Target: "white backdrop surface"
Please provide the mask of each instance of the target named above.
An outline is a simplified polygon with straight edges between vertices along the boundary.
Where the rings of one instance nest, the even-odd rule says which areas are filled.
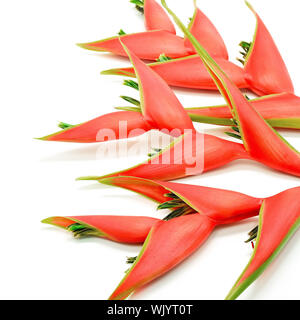
[[[101,175],[134,165],[147,157],[131,155],[127,158],[99,157],[99,144],[88,145],[44,142],[33,139],[57,131],[57,122],[79,123],[112,111],[114,106],[125,105],[118,96],[133,94],[133,90],[123,86],[121,77],[101,76],[100,70],[129,65],[127,59],[105,54],[90,52],[77,47],[75,43],[96,40],[114,35],[122,28],[128,33],[144,30],[142,17],[127,0],[103,1],[98,0],[28,1],[13,0],[0,2],[1,54],[1,127],[2,144],[1,151],[1,230],[0,299],[106,299],[122,278],[127,267],[125,263],[126,256],[136,255],[141,247],[118,244],[100,239],[75,240],[67,232],[39,223],[44,218],[56,215],[102,214],[164,216],[156,211],[156,204],[128,191],[104,186],[91,182],[75,182],[75,178],[84,175]],[[133,295],[131,299],[223,299],[249,260],[252,250],[251,246],[244,244],[248,232],[258,221],[254,218],[236,225],[218,228],[198,251],[171,272]],[[255,196],[265,197],[299,185],[298,179],[271,170],[253,162],[239,161],[218,170],[199,176],[185,179],[180,182],[235,190]],[[292,0],[252,0],[253,6],[259,13],[271,32],[285,60],[294,82],[296,93],[300,94],[299,54],[300,46],[298,39],[300,2]],[[239,299],[299,299],[300,236],[299,231],[268,269]],[[227,44],[232,62],[238,54],[238,43],[242,40],[252,40],[255,24],[254,17],[242,0],[200,0],[199,6],[217,26]],[[213,105],[224,101],[218,94],[176,88],[176,93],[185,107]],[[193,12],[192,1],[168,0],[169,4],[186,22]],[[280,131],[300,151],[300,132]],[[224,129],[205,125],[198,125],[205,132],[224,137]]]

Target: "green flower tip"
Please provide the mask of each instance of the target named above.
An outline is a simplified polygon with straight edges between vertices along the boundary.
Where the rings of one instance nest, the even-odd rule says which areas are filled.
[[[83,176],[85,177],[80,177],[76,178],[76,181],[96,181],[100,179],[101,179],[101,177],[93,176]]]
[[[55,226],[56,226],[58,225],[53,222],[54,221],[54,217],[48,217],[48,218],[41,220],[41,223],[47,224]]]
[[[42,137],[34,138],[32,139],[44,141],[49,141],[49,137],[51,136],[46,136]]]
[[[84,49],[95,51],[105,51],[105,49],[97,46],[94,46],[94,42],[89,42],[91,43],[77,43],[76,45]],[[97,42],[99,42],[98,40]]]
[[[253,10],[253,6],[246,0],[245,0],[245,4],[252,10]]]
[[[76,45],[82,48],[87,49],[89,45],[89,43],[76,43]]]
[[[120,71],[119,69],[109,69],[107,70],[101,71],[100,74],[103,75],[118,75]]]

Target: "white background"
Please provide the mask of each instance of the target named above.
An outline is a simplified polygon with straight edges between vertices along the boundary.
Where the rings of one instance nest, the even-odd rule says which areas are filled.
[[[118,244],[101,239],[74,240],[68,232],[39,223],[44,218],[55,215],[103,214],[165,216],[156,212],[154,203],[128,191],[107,187],[91,182],[75,182],[76,177],[84,175],[100,175],[124,168],[142,161],[146,156],[123,158],[106,158],[97,156],[98,144],[88,145],[45,142],[32,139],[57,131],[56,125],[59,120],[75,124],[112,111],[114,106],[127,105],[119,99],[120,94],[134,95],[135,91],[122,85],[122,77],[100,76],[100,70],[129,65],[127,59],[105,54],[89,52],[75,46],[75,43],[97,40],[114,35],[122,28],[128,33],[144,30],[142,17],[127,0],[102,1],[98,0],[11,1],[1,1],[0,9],[1,47],[1,96],[1,230],[0,299],[106,299],[124,275],[126,256],[136,255],[141,247]],[[223,299],[249,260],[252,250],[250,245],[243,244],[248,231],[256,225],[257,218],[238,224],[217,229],[200,250],[171,272],[133,295],[131,299]],[[253,162],[239,161],[215,171],[180,181],[187,183],[230,189],[261,197],[269,196],[288,188],[298,186],[298,179],[271,170]],[[298,94],[300,89],[299,28],[300,1],[288,0],[280,1],[252,0],[253,5],[262,17],[272,34],[286,62]],[[242,295],[239,299],[299,299],[300,234],[298,233],[264,274]],[[252,40],[255,24],[254,17],[241,0],[201,0],[198,5],[212,20],[220,31],[228,47],[233,62],[238,53],[238,43],[242,40]],[[219,94],[175,89],[176,93],[185,107],[212,105],[223,101]],[[186,22],[193,12],[192,1],[168,0],[169,4]],[[283,135],[300,150],[300,132],[282,131]],[[199,125],[201,129],[224,138],[223,128]]]

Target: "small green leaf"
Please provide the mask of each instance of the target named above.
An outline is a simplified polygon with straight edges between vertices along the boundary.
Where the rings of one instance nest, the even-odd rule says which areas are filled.
[[[238,135],[234,133],[229,132],[225,132],[225,134],[233,138],[235,138],[241,140],[242,140],[241,136]]]
[[[162,151],[162,149],[156,148],[152,148],[152,149],[154,152],[148,154],[148,157],[152,157],[155,156]]]
[[[67,124],[69,123],[59,122],[58,127],[64,130],[65,129],[67,129],[74,126],[75,125]]]
[[[127,257],[126,263],[128,264],[132,264],[136,261],[137,257],[138,256],[133,256],[135,257]]]
[[[126,86],[133,88],[137,90],[139,90],[139,86],[137,82],[132,80],[124,80],[123,84]]]
[[[243,41],[241,42],[240,42],[239,46],[244,50],[239,52],[242,56],[242,58],[237,58],[238,61],[242,63],[242,65],[245,65],[245,62],[247,58],[250,48],[252,43],[250,42],[251,43]]]
[[[140,107],[140,101],[137,100],[131,97],[125,96],[120,96],[122,99],[139,107]]]
[[[144,12],[144,1],[142,0],[130,0],[131,3],[135,4],[135,8],[141,13],[143,14]]]
[[[119,36],[126,35],[126,32],[122,29],[120,29],[120,31],[118,33]]]
[[[176,195],[172,193],[166,193],[168,194],[164,194],[164,196],[170,198],[176,199],[180,198]]]
[[[231,127],[231,129],[238,133],[240,133],[239,128],[237,127]]]
[[[256,226],[253,230],[251,230],[248,234],[250,238],[249,239],[244,242],[247,243],[248,243],[256,239],[258,234],[258,228],[260,227]]]
[[[165,62],[173,59],[171,59],[171,58],[167,56],[163,53],[163,55],[162,53],[156,61],[159,62]]]

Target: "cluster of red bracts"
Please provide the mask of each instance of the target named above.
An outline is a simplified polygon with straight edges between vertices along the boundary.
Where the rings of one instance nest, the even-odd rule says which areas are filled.
[[[132,0],[140,10],[144,12],[146,32],[119,36],[104,40],[80,45],[90,50],[105,51],[129,57],[133,67],[105,71],[104,74],[115,74],[136,77],[138,82],[129,81],[130,86],[139,90],[140,101],[134,100],[135,107],[119,108],[125,110],[104,115],[78,125],[59,124],[63,130],[40,139],[50,141],[77,142],[99,142],[124,138],[124,132],[120,133],[120,123],[126,121],[125,135],[128,139],[152,130],[160,130],[175,138],[171,145],[151,156],[147,161],[134,167],[104,176],[82,177],[78,180],[96,180],[102,183],[118,186],[144,195],[159,203],[159,209],[171,209],[171,213],[163,220],[145,217],[107,216],[51,217],[43,221],[72,231],[76,237],[95,236],[123,243],[142,243],[143,247],[139,255],[130,260],[133,264],[109,299],[125,299],[135,290],[170,270],[198,249],[216,227],[259,215],[259,226],[249,233],[250,241],[256,241],[254,252],[248,265],[226,298],[235,299],[258,277],[276,256],[299,226],[300,222],[300,188],[291,189],[269,198],[259,199],[236,192],[168,182],[166,181],[203,173],[217,168],[237,159],[244,159],[257,161],[275,170],[300,177],[300,154],[279,135],[275,128],[300,129],[300,98],[296,96],[287,69],[271,36],[261,19],[248,3],[257,20],[255,35],[251,43],[242,42],[244,62],[243,69],[228,61],[227,49],[220,35],[209,19],[196,7],[188,29],[167,6],[164,0],[162,4],[184,34],[184,38],[177,36],[174,26],[164,9],[154,0]],[[202,89],[218,89],[226,101],[226,105],[185,109],[168,85]],[[232,127],[243,143],[234,142],[197,132],[193,125],[193,121]],[[247,88],[259,95],[266,95],[250,101],[241,93],[240,88]],[[154,60],[161,60],[147,65],[139,59]]]
[[[52,217],[44,220],[43,222],[61,227],[74,233],[75,237],[96,236],[123,243],[143,244],[140,254],[136,257],[130,259],[133,264],[115,291],[111,294],[110,299],[125,299],[135,290],[166,273],[188,257],[203,244],[210,234],[216,227],[237,222],[244,219],[259,215],[260,221],[258,228],[250,233],[251,240],[257,239],[255,249],[249,264],[238,281],[228,295],[227,299],[233,299],[240,295],[262,272],[267,266],[278,254],[280,250],[297,229],[300,224],[300,201],[291,206],[300,195],[300,188],[291,189],[274,196],[264,199],[256,198],[236,192],[199,186],[149,180],[132,177],[115,177],[99,180],[100,183],[121,187],[142,194],[159,203],[159,208],[167,208],[175,210],[163,220],[146,217],[118,216],[92,216]]]
[[[163,53],[173,60],[153,63],[149,65],[156,72],[170,85],[174,86],[210,90],[217,90],[215,83],[211,78],[201,59],[196,53],[193,46],[188,38],[181,38],[175,35],[175,30],[167,16],[154,0],[144,0],[145,24],[148,32],[125,35],[79,45],[84,48],[97,51],[105,51],[120,55],[126,55],[125,51],[120,44],[119,39],[131,49],[133,53],[141,59],[154,60],[158,59],[160,54]],[[218,31],[207,17],[196,7],[194,15],[189,25],[189,29],[191,33],[217,62],[235,84],[240,88],[247,88],[260,95],[272,94],[285,92],[294,93],[293,85],[284,62],[269,32],[260,17],[248,5],[255,15],[257,22],[253,43],[242,42],[243,59],[244,68],[240,68],[228,60],[228,55],[226,47]],[[114,74],[135,77],[134,68],[120,68],[104,71],[103,74]],[[154,7],[160,11],[160,15],[150,14]]]

